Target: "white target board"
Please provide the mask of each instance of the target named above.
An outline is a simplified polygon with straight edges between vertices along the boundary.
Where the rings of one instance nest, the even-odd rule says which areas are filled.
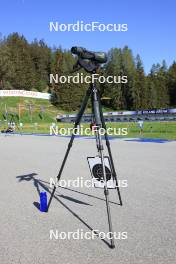
[[[103,171],[101,159],[99,156],[95,156],[97,157],[89,157],[87,158],[91,174],[94,186],[94,187],[99,188],[104,188],[105,184],[103,175]],[[108,189],[112,189],[116,188],[116,183],[115,179],[113,179],[112,173],[109,160],[109,157],[105,156],[104,158],[104,162],[105,166],[106,174],[107,187]]]

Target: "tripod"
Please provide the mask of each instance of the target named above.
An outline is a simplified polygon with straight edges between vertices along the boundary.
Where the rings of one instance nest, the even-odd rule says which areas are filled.
[[[107,181],[106,168],[104,158],[104,148],[102,139],[102,135],[100,133],[100,128],[104,128],[105,132],[105,136],[106,144],[109,155],[110,165],[113,179],[115,179],[116,187],[120,203],[122,206],[122,201],[121,197],[116,173],[113,160],[111,151],[110,144],[106,130],[106,126],[105,121],[103,115],[102,108],[98,91],[95,83],[91,83],[87,91],[74,125],[74,129],[78,128],[85,110],[88,103],[89,98],[91,98],[92,111],[94,122],[97,128],[96,133],[97,150],[99,154],[100,160],[101,158],[102,173],[104,184],[104,193],[106,201],[107,214],[110,236],[111,249],[115,247],[112,227],[112,223],[110,210],[109,199],[109,191],[107,185]],[[77,63],[75,68],[83,67],[86,71],[91,72],[91,75],[95,73],[98,66],[95,61],[88,62],[83,58],[79,58]],[[72,135],[62,163],[57,177],[57,181],[59,182],[66,162],[71,148],[75,137],[75,132]],[[52,199],[56,190],[56,185],[55,185],[51,194],[48,204],[48,211],[50,206]]]

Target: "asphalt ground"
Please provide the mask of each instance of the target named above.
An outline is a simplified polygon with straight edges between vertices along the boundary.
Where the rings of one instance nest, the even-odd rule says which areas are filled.
[[[48,213],[42,213],[39,209],[40,198],[39,193],[46,190],[48,199],[51,191],[49,184],[51,177],[56,177],[70,138],[61,137],[6,135],[0,135],[0,174],[1,178],[0,191],[0,264],[18,263],[25,264],[53,264],[57,263],[72,264],[102,263],[109,264],[113,263],[134,264],[142,263],[147,264],[172,264],[176,263],[176,142],[170,142],[162,143],[129,141],[116,139],[111,141],[111,146],[119,181],[127,181],[128,187],[121,187],[123,206],[119,205],[118,196],[116,190],[110,190],[110,205],[114,232],[121,235],[115,241],[116,249],[109,249],[108,240],[104,241],[97,237],[93,239],[75,239],[68,237],[70,232],[79,232],[83,234],[94,229],[108,233],[108,226],[104,194],[102,189],[82,187],[74,187],[58,188],[52,202]],[[64,170],[62,177],[66,182],[80,178],[87,180],[91,179],[86,157],[96,155],[96,145],[93,139],[77,138],[74,143]],[[54,236],[50,237],[52,231],[56,234],[67,234],[67,239],[58,239]],[[125,240],[122,234],[126,234]]]

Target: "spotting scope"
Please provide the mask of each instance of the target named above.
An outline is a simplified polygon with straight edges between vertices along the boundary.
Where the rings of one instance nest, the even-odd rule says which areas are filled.
[[[89,51],[82,47],[72,47],[71,50],[72,53],[76,55],[82,59],[85,59],[93,61],[100,64],[102,63],[102,64],[107,62],[107,54],[104,52],[97,52]]]

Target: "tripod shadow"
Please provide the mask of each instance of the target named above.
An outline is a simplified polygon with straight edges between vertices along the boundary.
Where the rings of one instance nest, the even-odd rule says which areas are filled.
[[[50,187],[46,185],[49,185],[49,182],[46,182],[39,179],[37,179],[34,177],[38,175],[35,173],[25,175],[15,177],[20,180],[19,181],[19,182],[26,181],[33,181],[34,186],[36,189],[38,193],[38,194],[40,198],[40,189],[42,189],[51,194]],[[87,206],[92,206],[92,205],[81,201],[77,199],[73,198],[72,197],[58,194],[58,196],[62,198],[78,204],[89,205]],[[40,204],[37,202],[33,202],[34,206],[38,209],[40,208]]]
[[[71,191],[77,193],[87,196],[93,198],[103,201],[107,201],[105,199],[92,195],[78,191],[74,190],[70,188],[59,186],[59,188],[60,188]],[[114,201],[109,201],[109,203],[117,205],[122,205],[120,203],[112,202]]]
[[[49,187],[49,182],[44,181],[39,179],[37,179],[34,177],[38,174],[34,173],[18,176],[15,177],[18,179],[18,182],[29,181],[33,181],[34,187],[36,188],[39,195],[40,197],[40,187],[42,187],[45,191],[51,195],[52,191],[52,188]],[[75,217],[91,231],[95,233],[98,237],[99,233],[95,231],[94,230],[88,223],[87,223],[77,214],[69,207],[62,201],[58,198],[58,196],[66,199],[72,201],[79,203],[87,205],[91,205],[86,203],[85,203],[67,196],[61,195],[56,192],[56,193],[53,197],[65,208]],[[107,241],[99,236],[99,237],[107,246],[111,248],[111,244]],[[38,202],[35,202],[33,203],[36,208],[39,209],[40,205]],[[95,196],[87,195],[104,201],[106,201],[105,200]],[[73,191],[75,190],[73,190],[68,188],[63,188]],[[81,194],[88,195],[81,192],[78,192],[79,193]]]
[[[53,189],[52,188],[45,186],[48,185],[49,187],[50,183],[49,182],[38,179],[37,180],[34,176],[38,175],[35,173],[31,173],[33,174],[24,175],[15,177],[19,179],[19,183],[20,182],[24,180],[28,181],[33,180],[35,186],[40,197],[40,191],[39,186],[40,186],[46,191],[50,193],[49,189]],[[59,186],[59,188],[67,190],[80,194],[93,198],[103,201],[107,201],[105,199],[98,197],[94,195],[89,194],[84,192],[84,193],[70,188],[66,187]],[[71,197],[66,196],[58,194],[61,197],[67,199],[71,201],[76,202],[77,200]],[[112,202],[114,201],[109,201],[109,203],[117,205],[121,205],[120,203]],[[80,204],[84,203],[80,201]],[[57,193],[57,191],[55,192]]]

